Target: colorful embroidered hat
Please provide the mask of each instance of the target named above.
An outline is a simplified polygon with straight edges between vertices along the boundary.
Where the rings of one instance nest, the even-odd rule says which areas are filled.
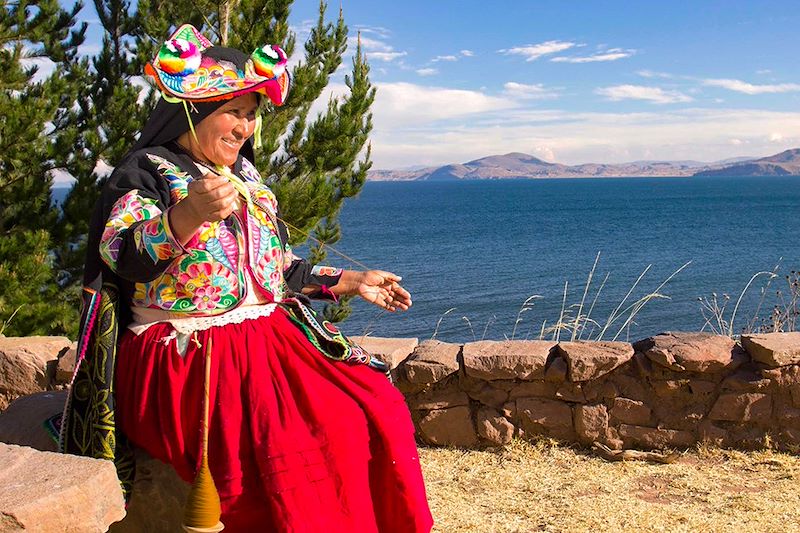
[[[194,102],[206,102],[229,99],[251,92],[257,92],[269,97],[274,104],[279,106],[284,103],[289,91],[291,82],[287,67],[287,55],[278,45],[266,45],[255,50],[247,60],[242,68],[227,60],[213,56],[220,55],[205,53],[214,46],[192,25],[184,24],[163,44],[154,60],[145,66],[145,73],[153,77],[165,97]]]

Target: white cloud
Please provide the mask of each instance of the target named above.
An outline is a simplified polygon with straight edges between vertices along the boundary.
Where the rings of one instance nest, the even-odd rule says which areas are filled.
[[[408,52],[369,52],[365,54],[368,60],[374,60],[378,61],[391,62],[398,58],[406,56]]]
[[[775,84],[767,84],[757,85],[734,79],[705,79],[702,83],[706,86],[711,86],[724,88],[729,90],[751,95],[780,93],[800,91],[800,84],[791,83]]]
[[[647,78],[658,78],[671,79],[675,77],[672,74],[644,69],[636,72],[636,74],[642,77]]]
[[[376,124],[380,123],[389,128],[405,125],[424,125],[483,113],[511,109],[518,105],[511,100],[506,98],[492,96],[476,91],[418,85],[404,82],[378,84],[376,100],[373,109]]]
[[[499,53],[507,55],[517,55],[524,56],[528,62],[536,60],[543,56],[564,51],[579,45],[573,42],[552,40],[534,45],[528,45],[499,50]]]
[[[362,50],[369,61],[393,62],[398,59],[408,55],[406,51],[398,51],[391,45],[384,40],[390,35],[387,29],[380,27],[364,27],[359,30],[363,33],[368,33],[376,37],[371,37],[360,35],[348,37],[348,46],[350,51],[354,52],[359,41],[360,40]]]
[[[437,74],[438,74],[438,70],[434,68],[422,68],[417,70],[416,69],[416,73],[421,76],[431,76]]]
[[[133,85],[139,88],[139,93],[136,101],[140,104],[145,100],[154,88],[153,82],[151,82],[149,77],[141,76],[134,76],[130,78],[129,82]]]
[[[431,62],[438,62],[442,61],[453,62],[457,61],[458,59],[456,56],[452,55],[439,55],[432,59]]]
[[[97,43],[89,44],[84,43],[78,47],[78,51],[79,55],[90,56],[94,56],[100,53],[102,49],[101,43]]]
[[[636,52],[633,50],[623,50],[618,48],[614,48],[601,52],[596,53],[589,56],[575,57],[568,57],[562,56],[551,58],[550,61],[555,62],[571,63],[578,64],[596,62],[603,62],[614,61],[632,56]]]
[[[374,39],[362,36],[360,38],[362,49],[366,51],[375,52],[391,52],[394,50],[392,46],[382,40]],[[353,48],[357,45],[358,40],[358,36],[348,37],[348,45]]]
[[[445,122],[428,120],[427,111],[395,110],[394,116],[411,113],[405,121],[397,122],[385,109],[397,95],[379,89],[378,96],[385,100],[376,103],[375,127],[372,137],[375,168],[398,168],[413,165],[435,165],[466,161],[488,155],[520,151],[565,164],[594,162],[617,163],[645,159],[714,161],[737,156],[766,156],[800,145],[800,133],[785,137],[780,141],[769,141],[774,132],[800,132],[800,112],[730,109],[687,109],[642,113],[574,113],[558,110],[528,110],[519,107],[505,108],[495,102],[479,107],[480,111],[462,118],[451,112],[453,119]],[[440,106],[440,95],[436,95],[430,106]],[[412,99],[421,95],[411,91],[407,96]],[[418,88],[423,92],[432,88]]]
[[[58,187],[64,187],[73,184],[76,180],[70,173],[63,169],[54,169],[49,171],[49,175],[53,178],[53,186]]]
[[[545,88],[543,84],[525,84],[514,82],[508,82],[504,84],[504,94],[509,97],[523,99],[550,99],[558,97],[558,93],[554,90]]]
[[[37,70],[31,80],[34,84],[40,82],[51,76],[56,70],[56,64],[48,58],[42,57],[37,57],[33,58],[24,58],[20,60],[20,63],[23,68],[27,69],[35,66]]]
[[[77,180],[67,171],[61,168],[57,168],[49,171],[49,175],[52,177],[54,187],[65,187],[73,185]],[[113,172],[114,168],[103,160],[99,159],[94,167],[93,172],[100,178],[106,177]]]
[[[780,133],[779,133],[774,132],[769,135],[769,141],[775,143],[779,143],[784,141],[784,136]]]
[[[474,56],[474,52],[470,50],[465,49],[458,52],[464,57],[472,57]]]
[[[620,85],[596,89],[594,93],[604,96],[613,101],[618,101],[630,99],[648,101],[659,104],[689,102],[693,100],[690,96],[684,94],[677,91],[666,91],[657,87],[653,87],[633,85]]]
[[[385,27],[379,26],[368,26],[360,25],[355,27],[357,31],[363,34],[370,34],[377,35],[382,38],[387,38],[391,35],[391,31]]]
[[[475,117],[485,113],[501,112],[518,107],[517,103],[508,98],[491,96],[478,91],[445,88],[404,82],[376,83],[377,90],[376,99],[372,107],[375,124],[391,134],[394,128],[421,127],[434,124],[440,125],[469,116]],[[344,83],[330,83],[312,106],[309,116],[314,117],[325,110],[330,99],[348,94],[349,90]]]
[[[303,43],[307,40],[310,35],[311,31],[316,25],[318,21],[311,19],[306,19],[295,25],[290,25],[289,29],[296,35],[297,41],[299,43]]]

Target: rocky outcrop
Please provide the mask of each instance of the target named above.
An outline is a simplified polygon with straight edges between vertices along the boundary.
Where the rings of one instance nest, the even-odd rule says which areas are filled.
[[[57,451],[58,447],[55,437],[45,429],[44,422],[53,416],[62,413],[67,396],[67,390],[44,392],[22,397],[12,402],[6,410],[0,413],[0,442],[31,447],[40,451]]]
[[[184,508],[190,486],[180,478],[172,467],[154,459],[141,450],[136,451],[136,469],[134,486],[125,519],[110,526],[109,533],[163,533],[180,532]]]
[[[112,462],[49,452],[41,452],[28,447],[0,444],[0,531],[32,531],[44,533],[91,533],[107,531],[110,525],[125,516],[124,499]]]
[[[67,381],[57,382],[56,377],[59,359],[67,353],[72,346],[71,341],[65,337],[25,337],[21,338],[7,337],[0,337],[0,410],[4,409],[14,398],[45,390],[51,390]]]
[[[24,517],[21,527],[6,529],[2,513],[6,513],[0,486],[0,531],[35,531],[44,533],[107,531],[112,533],[171,532],[180,531],[183,509],[190,486],[179,478],[171,467],[151,457],[139,449],[136,453],[136,471],[133,493],[125,514],[110,513],[109,503],[123,498],[112,462],[59,454],[35,454],[34,450],[53,452],[57,451],[57,443],[41,422],[62,411],[67,391],[38,393],[17,399],[0,415],[0,442],[21,445],[10,447],[27,460],[25,470],[44,470],[57,473],[60,465],[74,461],[83,466],[88,460],[107,477],[109,466],[113,483],[109,484],[101,475],[88,472],[86,480],[99,483],[98,489],[108,493],[102,498],[95,498],[95,493],[70,492],[65,485],[57,494],[72,501],[55,505],[52,501],[41,496],[52,490],[49,482],[81,484],[85,480],[69,478],[60,479],[54,474],[46,479],[31,477],[22,478],[31,494],[29,506],[13,515]],[[72,514],[77,524],[76,529],[62,529],[63,524],[47,518],[47,505],[57,512],[63,509]],[[74,511],[64,506],[83,505],[89,518],[77,516]],[[0,483],[3,483],[4,466],[0,460]],[[94,486],[84,489],[94,491]]]

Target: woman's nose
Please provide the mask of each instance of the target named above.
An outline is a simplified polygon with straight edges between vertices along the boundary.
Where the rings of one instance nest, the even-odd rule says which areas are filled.
[[[250,137],[253,133],[255,128],[255,120],[247,117],[244,117],[238,120],[233,130],[235,134],[244,138]]]

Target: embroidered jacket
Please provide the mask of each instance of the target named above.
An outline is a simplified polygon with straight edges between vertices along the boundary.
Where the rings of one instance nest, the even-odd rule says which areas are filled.
[[[104,191],[103,203],[108,213],[99,245],[100,256],[108,268],[131,285],[127,292],[131,306],[155,308],[190,316],[221,314],[237,306],[247,296],[246,272],[251,275],[255,288],[273,301],[281,301],[288,291],[298,292],[307,285],[318,285],[324,289],[337,283],[342,270],[329,267],[311,267],[305,260],[295,257],[287,243],[288,232],[284,224],[278,220],[278,208],[275,196],[263,182],[255,167],[241,155],[232,170],[246,183],[253,201],[249,204],[240,198],[242,207],[224,221],[204,223],[184,246],[173,236],[169,220],[172,206],[186,197],[188,184],[202,175],[188,155],[173,152],[165,147],[150,148],[131,154],[112,174]]]

